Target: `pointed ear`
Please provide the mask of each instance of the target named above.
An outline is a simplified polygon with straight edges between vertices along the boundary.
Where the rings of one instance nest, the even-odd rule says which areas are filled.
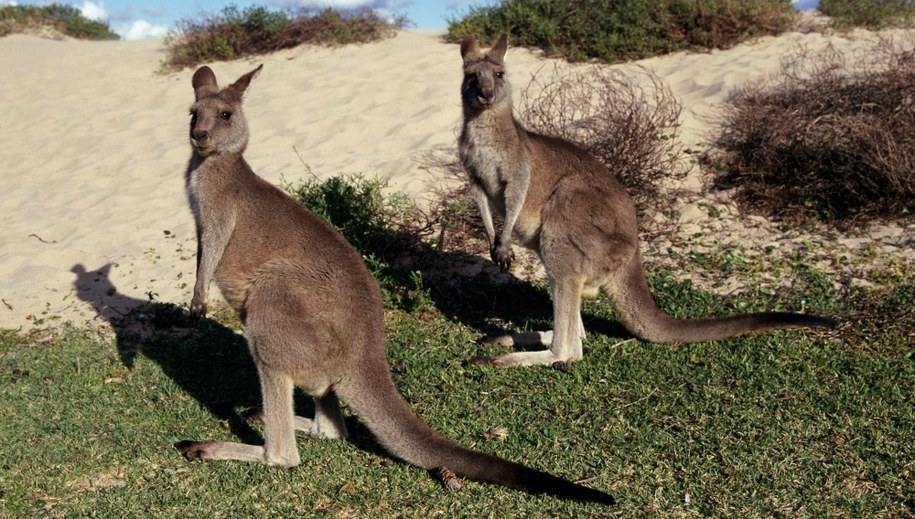
[[[263,66],[262,64],[256,68],[240,77],[226,89],[227,93],[237,100],[241,100],[244,93],[248,87],[252,79],[259,73]]]
[[[212,70],[207,66],[202,66],[194,74],[192,80],[196,100],[199,100],[204,97],[218,93],[218,88],[216,78]]]
[[[499,62],[503,62],[508,46],[508,33],[502,33],[499,39],[488,52],[490,56],[496,58]]]
[[[480,48],[478,43],[476,39],[472,36],[466,36],[462,41],[460,47],[461,55],[464,60],[468,54],[476,53],[480,53]]]

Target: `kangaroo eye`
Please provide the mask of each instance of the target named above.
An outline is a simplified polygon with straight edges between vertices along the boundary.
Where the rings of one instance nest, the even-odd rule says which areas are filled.
[[[497,72],[495,74],[496,79],[497,78],[502,79],[505,73],[501,71]]]
[[[231,113],[227,111],[224,111],[219,114],[220,118],[227,121],[230,119],[232,114]]]

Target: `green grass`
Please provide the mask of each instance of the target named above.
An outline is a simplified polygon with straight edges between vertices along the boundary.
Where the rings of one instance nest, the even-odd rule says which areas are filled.
[[[511,33],[510,44],[540,48],[550,55],[578,61],[596,58],[610,63],[653,56],[683,50],[710,48],[728,48],[742,41],[758,36],[783,32],[790,27],[796,13],[789,0],[626,0],[621,1],[589,0],[582,1],[558,0],[547,2],[524,0],[502,0],[495,5],[471,7],[462,16],[450,19],[446,40],[456,42],[467,36],[474,36],[488,45],[503,32]]]
[[[587,301],[583,310],[589,336],[585,358],[566,372],[545,368],[502,370],[464,365],[464,359],[505,349],[476,344],[481,335],[508,329],[546,329],[552,316],[546,287],[519,282],[497,285],[482,277],[452,278],[444,285],[409,276],[381,277],[386,290],[396,292],[406,286],[425,294],[409,306],[395,298],[386,301],[387,349],[396,384],[415,412],[432,426],[461,443],[606,490],[618,498],[619,506],[605,509],[468,482],[453,494],[424,471],[387,457],[355,417],[347,422],[353,437],[350,442],[298,438],[303,465],[290,470],[233,462],[187,463],[172,446],[183,438],[262,442],[261,426],[244,421],[242,413],[259,402],[257,379],[237,320],[222,308],[194,328],[175,304],[147,302],[126,318],[113,322],[113,335],[63,326],[24,334],[0,332],[0,517],[290,517],[295,516],[364,517],[645,517],[763,517],[782,516],[911,517],[915,512],[915,358],[912,343],[915,327],[915,274],[909,266],[875,289],[837,290],[828,275],[809,266],[789,292],[749,292],[727,298],[700,291],[668,274],[651,273],[650,282],[662,308],[677,316],[698,316],[767,309],[797,309],[803,299],[808,311],[839,317],[843,323],[837,332],[785,331],[719,342],[677,346],[642,343],[627,336],[606,300]],[[379,183],[356,178],[288,187],[342,221],[374,199]],[[363,254],[383,244],[384,225],[364,234]],[[461,259],[459,251],[438,251],[440,261]],[[300,412],[309,414],[309,399],[299,397]],[[491,437],[496,428],[506,433],[502,442]],[[340,192],[352,195],[326,206]],[[349,232],[363,225],[341,225]]]
[[[78,39],[99,40],[115,40],[120,39],[119,35],[111,31],[107,23],[92,20],[88,19],[81,14],[78,8],[68,5],[54,3],[49,5],[41,6],[25,6],[13,5],[0,8],[0,36],[30,31],[45,28],[57,33]]]

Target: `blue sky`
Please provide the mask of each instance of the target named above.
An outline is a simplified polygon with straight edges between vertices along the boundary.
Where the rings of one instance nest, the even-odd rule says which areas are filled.
[[[174,0],[57,0],[58,2],[72,5],[78,8],[89,18],[108,22],[109,26],[124,39],[137,39],[163,37],[181,19],[191,18],[200,13],[216,13],[229,4],[234,4],[242,8],[252,5],[286,7],[302,5],[347,8],[367,7],[378,10],[382,14],[404,14],[413,24],[413,28],[425,30],[441,30],[446,28],[448,19],[463,14],[470,5],[482,5],[498,3],[494,0],[262,0],[256,1],[248,0],[203,2],[196,0],[190,2]],[[47,1],[0,0],[0,5],[39,5],[51,3]],[[793,0],[798,9],[811,9],[816,7],[818,0]]]

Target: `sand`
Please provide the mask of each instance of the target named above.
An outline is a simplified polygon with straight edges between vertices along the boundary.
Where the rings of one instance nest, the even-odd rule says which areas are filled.
[[[97,309],[111,316],[149,298],[176,304],[189,303],[194,279],[196,241],[182,177],[191,151],[187,142],[188,109],[193,99],[190,69],[167,74],[159,73],[164,51],[161,41],[84,42],[15,35],[0,39],[0,114],[0,219],[0,328],[23,329],[66,321],[78,325],[105,324]],[[404,31],[384,42],[340,48],[302,47],[257,58],[210,64],[224,85],[261,63],[265,67],[248,90],[245,108],[252,136],[245,156],[256,172],[273,183],[354,172],[389,180],[391,187],[422,201],[448,180],[442,170],[427,167],[429,153],[453,154],[461,115],[458,91],[461,75],[458,46],[442,42],[438,33]],[[741,45],[729,50],[695,54],[683,53],[641,61],[665,80],[684,105],[680,136],[685,146],[702,146],[713,122],[709,118],[735,86],[777,72],[781,57],[801,44],[815,50],[830,44],[851,51],[866,44],[868,34],[862,31],[849,35],[794,32]],[[552,61],[525,49],[509,49],[508,60],[517,95],[535,71],[550,69]],[[684,186],[697,190],[702,180],[696,171]],[[905,228],[887,238],[905,244]],[[687,220],[699,218],[687,210]]]

